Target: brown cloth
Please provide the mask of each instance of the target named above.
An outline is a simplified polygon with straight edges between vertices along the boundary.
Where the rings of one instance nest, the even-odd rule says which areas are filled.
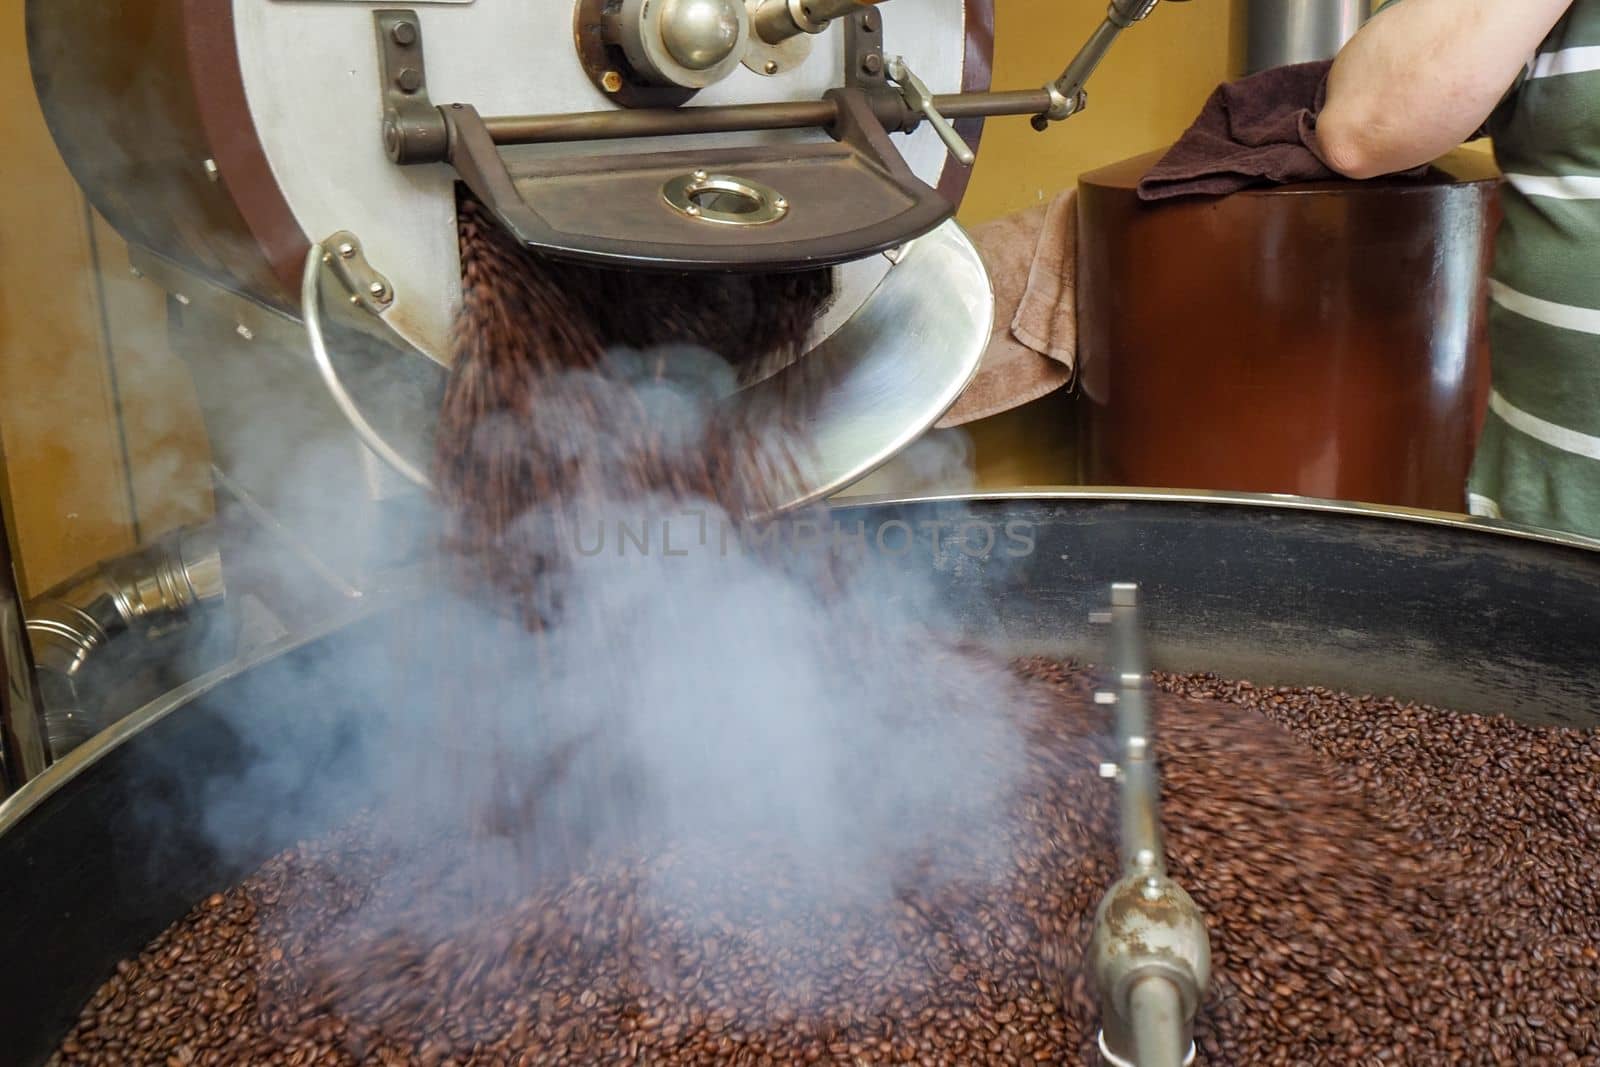
[[[973,381],[935,427],[950,428],[1007,411],[1040,398],[1072,381],[1077,342],[1075,257],[1077,233],[1076,190],[1064,190],[1046,205],[976,226],[970,233],[989,273],[995,293],[995,322],[990,341]]]
[[[1154,201],[1185,196],[1224,196],[1254,185],[1341,179],[1323,160],[1316,138],[1316,119],[1324,103],[1331,60],[1273,68],[1216,88],[1194,123],[1164,157],[1143,178],[1137,192],[1141,200]],[[1425,173],[1425,166],[1407,175]]]

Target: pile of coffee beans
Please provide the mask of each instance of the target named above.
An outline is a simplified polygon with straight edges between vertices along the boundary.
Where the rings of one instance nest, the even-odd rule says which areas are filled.
[[[901,857],[881,870],[804,868],[785,861],[783,839],[642,841],[605,852],[491,903],[456,884],[472,843],[440,843],[421,857],[395,851],[362,825],[281,854],[240,887],[210,897],[107,981],[59,1049],[62,1064],[1007,1064],[1092,1062],[1098,1007],[1080,966],[1095,905],[1116,874],[1114,790],[1096,775],[1110,729],[1085,671],[1042,659],[1014,665],[1040,699],[1020,707],[956,709],[1011,717],[1029,745],[1006,810],[992,826],[955,826],[920,863]],[[1206,676],[1159,676],[1157,710],[1169,866],[1207,915],[1214,952],[1214,983],[1197,1024],[1205,1064],[1600,1063],[1600,736],[1314,689],[1268,689]]]

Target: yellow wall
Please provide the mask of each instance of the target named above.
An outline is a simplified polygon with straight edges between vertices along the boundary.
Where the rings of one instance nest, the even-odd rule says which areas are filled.
[[[1032,206],[1074,183],[1079,173],[1173,142],[1195,116],[1211,91],[1229,76],[1231,5],[1221,0],[1160,4],[1150,17],[1122,34],[1088,85],[1089,109],[1039,134],[1024,117],[989,121],[961,217],[974,223]],[[995,87],[1005,89],[1035,88],[1058,76],[1070,58],[1105,16],[1104,0],[996,0]]]
[[[0,141],[4,148],[0,205],[0,435],[10,476],[3,502],[18,542],[18,567],[25,595],[34,595],[100,559],[119,554],[177,524],[209,514],[208,453],[188,377],[163,340],[164,304],[155,287],[130,279],[124,243],[90,210],[54,148],[33,93],[24,37],[24,4],[14,2],[0,17]],[[119,418],[119,394],[125,409],[140,413],[128,419]]]

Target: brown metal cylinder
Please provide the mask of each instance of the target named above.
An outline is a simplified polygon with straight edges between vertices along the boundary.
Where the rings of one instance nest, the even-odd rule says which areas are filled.
[[[1465,483],[1488,395],[1486,286],[1497,214],[1497,174],[1487,156],[1465,150],[1442,159],[1422,181],[1328,182],[1245,191],[1226,198],[1143,203],[1136,196],[1137,181],[1160,156],[1146,155],[1080,178],[1079,348],[1085,481],[1092,484],[1269,492],[1456,511],[1464,510]]]

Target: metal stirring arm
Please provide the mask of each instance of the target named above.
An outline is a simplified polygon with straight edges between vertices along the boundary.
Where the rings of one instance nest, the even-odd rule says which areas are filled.
[[[1111,0],[1106,17],[1056,81],[1045,87],[1050,99],[1050,106],[1044,112],[1033,117],[1032,124],[1036,130],[1044,131],[1051,122],[1066,119],[1084,108],[1087,101],[1086,84],[1107,52],[1123,30],[1148,16],[1159,0]]]
[[[1102,1005],[1101,1055],[1113,1067],[1178,1067],[1194,1060],[1193,1021],[1209,980],[1210,947],[1203,916],[1189,895],[1167,876],[1159,813],[1160,785],[1154,750],[1144,653],[1138,618],[1138,585],[1118,582],[1111,587],[1111,610],[1095,617],[1110,626],[1110,661],[1116,683],[1095,693],[1095,703],[1114,707],[1117,744],[1116,761],[1102,765],[1102,775],[1119,783],[1120,845],[1123,874],[1101,901],[1090,949],[1090,965]]]

